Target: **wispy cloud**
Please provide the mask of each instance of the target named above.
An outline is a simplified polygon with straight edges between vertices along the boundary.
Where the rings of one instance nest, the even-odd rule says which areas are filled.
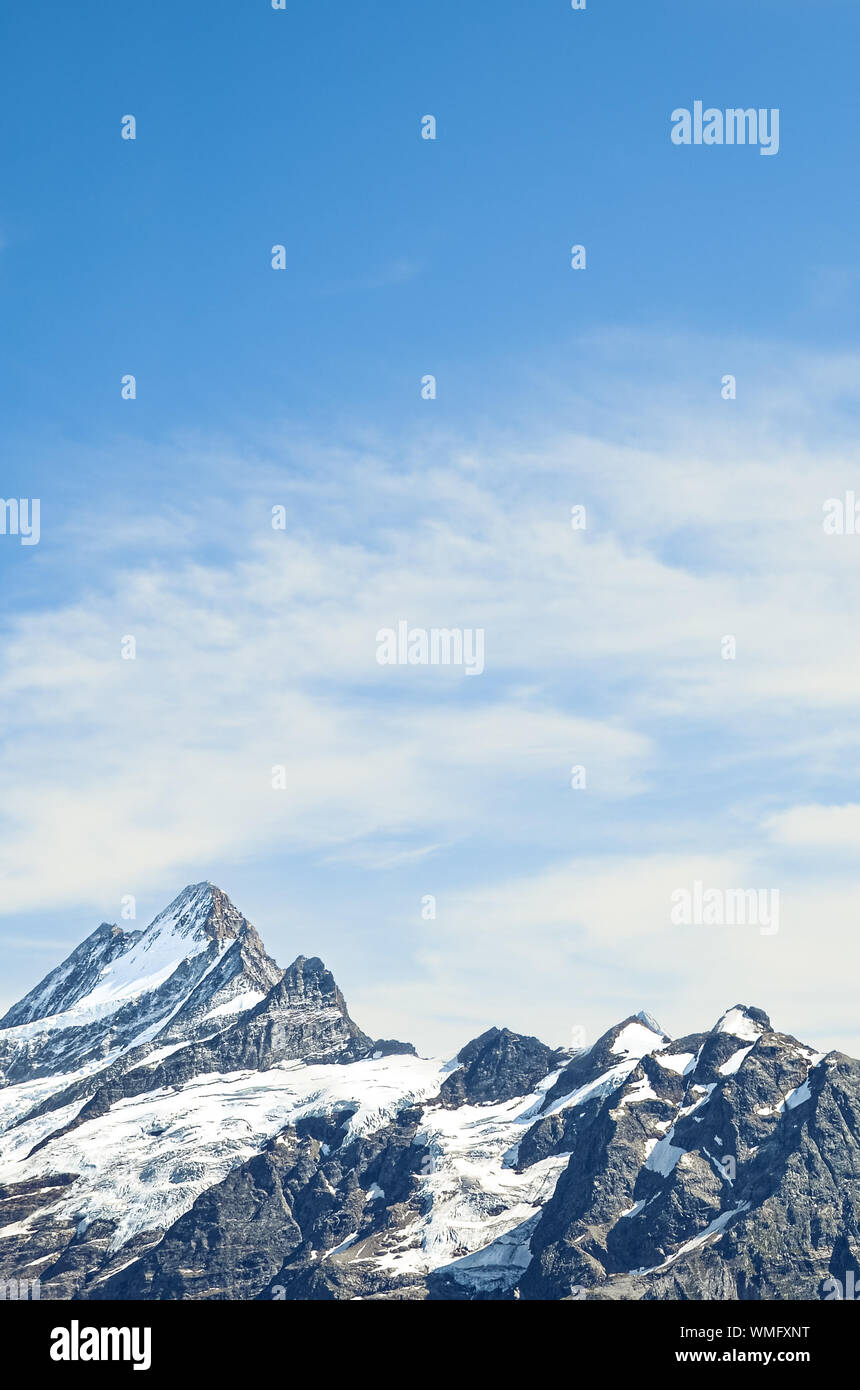
[[[438,891],[448,908],[418,936],[402,934],[387,982],[355,975],[356,996],[384,1012],[387,1032],[406,1033],[419,994],[429,1037],[445,1013],[468,1014],[491,958],[500,1005],[540,1032],[539,1012],[517,1007],[522,970],[531,971],[557,1033],[573,991],[592,993],[595,1021],[625,1003],[656,1008],[676,990],[686,1027],[696,989],[717,1013],[746,981],[766,1006],[799,979],[799,953],[755,943],[669,937],[662,915],[667,882],[709,871],[742,886],[795,884],[798,931],[813,930],[813,887],[841,919],[826,929],[851,952],[841,921],[850,917],[855,883],[815,877],[815,862],[791,864],[794,847],[857,843],[853,756],[860,743],[860,652],[851,638],[857,604],[856,538],[824,534],[822,503],[858,481],[841,435],[845,361],[809,363],[808,389],[831,403],[807,438],[807,398],[778,411],[791,392],[778,377],[754,408],[768,428],[739,429],[743,402],[707,407],[692,450],[688,403],[655,390],[634,436],[623,419],[582,421],[574,433],[560,408],[537,428],[368,442],[350,449],[267,438],[252,450],[189,441],[152,459],[155,469],[180,480],[159,505],[118,511],[108,498],[87,515],[103,561],[88,581],[75,566],[90,552],[75,516],[52,539],[68,575],[67,594],[7,618],[0,667],[4,709],[0,909],[10,915],[83,903],[101,915],[125,893],[175,892],[178,876],[301,854],[312,870],[361,883],[366,914],[391,923],[397,912],[378,875],[410,894]],[[376,633],[404,618],[413,625],[485,629],[487,671],[475,681],[448,667],[388,668],[376,664]],[[609,986],[619,948],[625,955],[624,987]],[[587,529],[571,529],[571,506],[586,505]],[[135,636],[136,660],[121,660],[121,639]],[[272,530],[272,507],[286,507],[287,529]],[[217,503],[200,480],[217,468]],[[587,769],[587,787],[571,786],[572,767]],[[738,644],[734,660],[722,659],[726,634]],[[284,767],[284,789],[271,787],[274,766]]]

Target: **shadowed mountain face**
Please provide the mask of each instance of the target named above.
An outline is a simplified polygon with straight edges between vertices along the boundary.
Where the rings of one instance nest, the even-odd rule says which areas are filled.
[[[319,959],[300,956],[284,971],[267,954],[254,928],[216,887],[191,885],[142,932],[103,924],[0,1020],[0,1279],[40,1280],[42,1298],[143,1299],[797,1299],[841,1296],[847,1274],[860,1271],[860,1064],[836,1052],[823,1056],[773,1028],[762,1010],[736,1005],[708,1030],[673,1042],[645,1012],[626,1019],[578,1054],[558,1050],[504,1028],[490,1028],[449,1062],[419,1058],[407,1043],[371,1040],[351,1019],[335,980]]]

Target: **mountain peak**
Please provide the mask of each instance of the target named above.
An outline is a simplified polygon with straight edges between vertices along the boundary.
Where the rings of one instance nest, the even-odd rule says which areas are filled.
[[[139,931],[126,931],[115,924],[103,922],[71,952],[69,956],[0,1018],[0,1029],[13,1028],[35,1023],[73,1007],[94,987],[100,976],[108,970],[112,962],[126,953],[143,934]]]
[[[187,885],[144,929],[129,931],[104,922],[0,1020],[0,1069],[5,1076],[58,1074],[109,1056],[116,1060],[145,1046],[190,1042],[202,1032],[212,1035],[231,1025],[237,1017],[255,1007],[281,978],[282,971],[268,955],[255,929],[217,886],[207,881]]]
[[[633,1017],[638,1021],[658,1034],[663,1035],[663,1030],[655,1018],[647,1010],[641,1010]]]
[[[535,1037],[518,1034],[507,1028],[492,1027],[468,1043],[457,1055],[459,1065],[443,1083],[440,1090],[440,1099],[447,1108],[455,1108],[464,1103],[475,1104],[496,1103],[529,1093],[552,1069],[559,1054]]]
[[[763,1032],[772,1030],[770,1018],[764,1011],[756,1007],[737,1004],[725,1012],[717,1022],[713,1029],[713,1033],[726,1033],[738,1038],[755,1041]]]
[[[247,921],[224,892],[208,880],[187,886],[152,921],[145,933],[154,939],[168,934],[180,939],[205,938],[220,943],[239,935]]]

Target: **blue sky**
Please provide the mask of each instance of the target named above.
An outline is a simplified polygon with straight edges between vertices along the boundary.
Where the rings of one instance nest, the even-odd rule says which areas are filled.
[[[855,657],[856,565],[850,537],[822,538],[821,502],[856,484],[858,348],[857,7],[848,0],[645,4],[622,0],[413,5],[167,3],[122,7],[15,6],[4,14],[4,175],[0,217],[2,495],[41,498],[43,535],[37,548],[1,536],[4,860],[1,876],[6,999],[12,1001],[131,892],[145,921],[186,882],[212,877],[250,914],[283,964],[299,951],[325,955],[363,1027],[444,1051],[494,1022],[562,1041],[646,1006],[673,1031],[702,1026],[739,998],[769,1009],[780,1026],[823,1044],[860,1048],[850,977],[834,1001],[831,976],[853,953],[860,675]],[[671,888],[708,874],[716,884],[779,887],[785,924],[778,938],[670,935],[662,911]],[[374,662],[374,632],[399,620],[487,628],[487,672],[477,681],[446,671],[381,671]],[[780,151],[672,146],[669,113],[694,102],[780,109]],[[290,790],[279,802],[267,783],[271,764],[290,767]],[[589,505],[589,531],[573,537],[566,518],[575,502]],[[590,767],[581,801],[567,783],[571,763]],[[719,661],[723,633],[738,632],[739,662]],[[138,635],[138,661],[119,661],[119,638]],[[288,507],[287,533],[271,532],[271,505]],[[571,244],[587,245],[587,271],[569,269]],[[738,375],[738,401],[719,397],[725,372]],[[435,923],[419,918],[424,893],[440,901]],[[438,399],[420,400],[423,374],[438,376]],[[425,113],[439,122],[435,143],[418,138]],[[270,269],[272,244],[287,247],[287,271]],[[119,397],[125,372],[137,376],[137,400]],[[137,117],[137,140],[119,139],[124,114]]]

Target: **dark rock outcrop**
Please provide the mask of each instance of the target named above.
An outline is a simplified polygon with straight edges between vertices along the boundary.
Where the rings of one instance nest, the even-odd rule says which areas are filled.
[[[507,1029],[491,1028],[458,1052],[457,1061],[462,1065],[441,1085],[440,1096],[443,1104],[450,1107],[462,1105],[504,1101],[529,1093],[551,1070],[558,1054],[535,1038],[516,1034]]]

